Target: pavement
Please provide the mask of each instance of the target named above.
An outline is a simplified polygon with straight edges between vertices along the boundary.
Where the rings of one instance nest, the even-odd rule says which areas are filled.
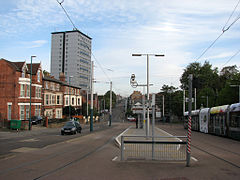
[[[129,127],[115,138],[116,145],[119,147],[121,147],[121,136],[129,136],[124,139],[133,140],[145,140],[146,132],[145,128],[139,128],[137,129],[133,126],[131,126]],[[164,140],[175,140],[177,139],[178,141],[181,139],[175,138],[171,138],[172,135],[165,131],[159,128],[155,127],[154,130],[154,136],[157,137],[165,137],[160,139],[163,141]],[[152,128],[150,128],[149,131],[149,136],[152,136]],[[139,136],[140,137],[135,137],[135,136]]]
[[[186,161],[186,144],[177,143],[182,141],[182,140],[174,136],[163,130],[156,127],[154,129],[154,136],[152,133],[152,128],[149,129],[149,136],[146,136],[146,131],[144,128],[140,129],[137,129],[132,126],[128,127],[128,128],[115,138],[115,142],[120,149],[121,147],[121,138],[124,137],[124,143],[123,152],[121,154],[121,159],[124,160],[159,160],[170,161],[168,160],[175,161]],[[170,140],[175,144],[169,144]],[[157,143],[151,143],[152,141]]]
[[[23,137],[30,136],[36,136],[40,134],[47,133],[55,132],[56,130],[59,131],[59,135],[60,133],[61,126],[62,128],[66,122],[62,122],[64,123],[60,123],[49,125],[49,127],[48,128],[41,125],[33,125],[31,131],[27,130],[15,130],[4,128],[0,128],[0,139],[7,139]],[[103,121],[99,122],[95,122],[94,124],[94,128],[95,126],[97,130],[98,129],[101,127],[106,126],[107,122]],[[89,123],[87,124],[81,124],[83,131],[88,131],[89,129],[90,124]]]

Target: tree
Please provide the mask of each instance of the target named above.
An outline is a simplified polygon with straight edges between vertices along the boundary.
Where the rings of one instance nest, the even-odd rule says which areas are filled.
[[[69,106],[65,106],[63,109],[63,115],[68,115],[69,117]],[[70,113],[71,111],[70,115],[73,116],[71,115],[76,115],[77,113],[74,107],[70,106]]]
[[[110,91],[107,91],[104,96],[105,102],[105,107],[106,109],[110,109]],[[115,107],[116,101],[116,95],[112,90],[112,107]]]
[[[198,110],[201,106],[202,102],[202,96],[206,96],[210,97],[209,100],[209,104],[213,106],[217,105],[216,104],[216,100],[218,95],[219,90],[221,87],[220,79],[218,73],[218,69],[216,68],[212,68],[212,65],[208,62],[206,61],[202,66],[201,64],[196,62],[189,65],[187,67],[181,77],[180,82],[182,83],[181,87],[186,90],[188,89],[188,78],[189,74],[193,74],[192,88],[194,92],[195,87],[197,91],[197,108]]]

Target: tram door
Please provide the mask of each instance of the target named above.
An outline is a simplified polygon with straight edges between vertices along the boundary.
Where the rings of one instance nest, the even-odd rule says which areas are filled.
[[[221,135],[225,135],[225,121],[226,117],[227,116],[224,115],[220,116],[220,133]]]

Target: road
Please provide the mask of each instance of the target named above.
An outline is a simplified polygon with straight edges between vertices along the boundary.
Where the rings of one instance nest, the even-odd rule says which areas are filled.
[[[196,132],[192,132],[192,156],[195,158],[191,160],[191,167],[186,167],[184,163],[171,163],[155,161],[131,161],[123,162],[119,161],[120,149],[115,145],[114,138],[128,127],[135,123],[121,122],[124,120],[113,116],[113,122],[111,127],[107,126],[91,133],[87,132],[85,134],[73,136],[58,136],[59,130],[57,135],[51,138],[61,139],[61,141],[37,148],[18,148],[19,152],[13,153],[0,159],[0,179],[118,179],[158,179],[165,180],[212,179],[240,179],[240,156],[239,152],[240,146],[240,142],[224,138]],[[186,135],[186,132],[181,125],[175,124],[157,124],[157,126],[174,135]],[[42,139],[44,142],[53,132],[44,132],[46,139]],[[119,114],[122,111],[112,111]],[[28,145],[26,141],[22,146]],[[33,136],[32,139],[37,138]]]

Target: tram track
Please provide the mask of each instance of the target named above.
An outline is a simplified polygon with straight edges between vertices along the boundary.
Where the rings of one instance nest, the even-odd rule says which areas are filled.
[[[235,167],[240,168],[240,166],[226,159],[220,157],[212,153],[205,150],[194,145],[191,146],[203,152],[216,158],[229,164]]]
[[[96,152],[100,151],[102,149],[107,145],[112,142],[114,138],[111,138],[103,144],[99,146],[93,150],[86,154],[85,154],[78,158],[63,165],[59,167],[45,173],[33,179],[36,180],[41,179],[55,173],[55,172],[59,171],[76,163],[88,157]]]
[[[47,172],[46,172],[39,176],[32,179],[40,179],[56,172],[82,160],[91,155],[99,151],[107,145],[113,141],[114,137],[112,137],[104,141],[104,143],[102,143],[94,148],[93,150],[89,151],[87,150],[93,147],[89,144],[83,146],[85,147],[77,150],[72,150],[66,149],[66,150],[51,154],[42,158],[37,159],[29,161],[7,169],[1,170],[0,169],[0,174],[1,176],[15,171],[22,168],[26,168],[31,167],[34,165],[40,164],[41,163],[45,163],[48,161],[53,161],[55,158],[62,157],[67,154],[82,154],[81,156],[64,164],[59,167],[53,169]],[[88,133],[83,136],[92,135],[93,135],[100,131],[105,130],[107,129],[105,128],[101,129],[96,130],[93,134]],[[82,136],[67,141],[73,141],[73,140],[77,141],[79,139],[84,137]],[[116,129],[112,128],[114,127],[113,125],[112,127],[110,130],[115,133],[116,133]],[[59,142],[61,143],[56,143],[59,144],[64,143],[66,142]],[[122,130],[119,130],[119,134],[121,131]],[[52,144],[55,145],[57,145],[56,144]]]

